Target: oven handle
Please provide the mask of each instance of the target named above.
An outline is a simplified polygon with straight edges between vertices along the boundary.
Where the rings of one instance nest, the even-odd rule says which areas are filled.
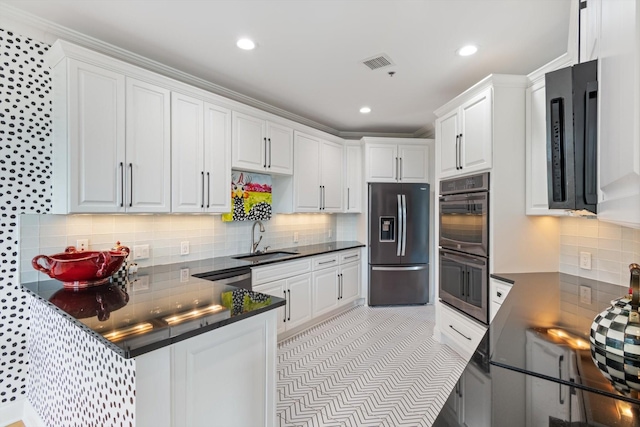
[[[460,194],[440,196],[440,202],[460,201],[473,200],[486,200],[488,195],[488,191],[483,191],[479,192],[466,194]]]
[[[443,248],[440,248],[440,256],[455,260],[455,261],[465,265],[472,265],[476,266],[478,265],[483,266],[487,266],[487,259],[480,258],[465,254],[463,255],[452,252],[447,250]]]
[[[371,267],[373,271],[417,271],[424,270],[428,268],[428,265],[421,265],[417,266],[397,267],[391,267],[375,266]]]

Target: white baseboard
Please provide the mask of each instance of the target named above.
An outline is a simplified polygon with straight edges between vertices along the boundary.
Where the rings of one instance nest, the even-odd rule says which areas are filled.
[[[24,400],[23,409],[22,420],[25,426],[26,427],[46,427],[45,423],[42,420],[29,401],[26,399]]]
[[[5,426],[21,420],[26,427],[46,427],[45,423],[42,420],[28,400],[27,398],[22,398],[13,402],[0,406],[0,426]]]
[[[0,426],[5,426],[10,424],[21,420],[23,415],[23,410],[24,402],[27,402],[27,399],[23,397],[12,402],[0,406]]]

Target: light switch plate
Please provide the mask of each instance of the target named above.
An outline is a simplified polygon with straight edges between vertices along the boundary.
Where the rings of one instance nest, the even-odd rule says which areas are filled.
[[[587,286],[582,285],[581,284],[579,288],[580,298],[580,302],[586,304],[591,304],[591,288]]]
[[[188,282],[189,280],[189,268],[182,268],[180,271],[180,282],[183,283]]]
[[[180,255],[187,255],[191,252],[190,251],[189,241],[182,241],[180,247]]]
[[[580,252],[580,257],[579,264],[581,269],[590,270],[592,269],[591,257],[591,253],[587,252]]]
[[[134,245],[133,250],[133,258],[134,260],[145,259],[149,258],[149,246],[150,245],[147,244],[143,245]]]

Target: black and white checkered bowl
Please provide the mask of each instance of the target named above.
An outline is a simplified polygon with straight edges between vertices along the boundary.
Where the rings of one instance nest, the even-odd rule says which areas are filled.
[[[631,389],[640,391],[640,323],[630,322],[630,316],[633,312],[633,308],[626,297],[611,301],[612,306],[595,317],[591,327],[590,338],[592,358],[594,362],[616,389],[627,394]]]

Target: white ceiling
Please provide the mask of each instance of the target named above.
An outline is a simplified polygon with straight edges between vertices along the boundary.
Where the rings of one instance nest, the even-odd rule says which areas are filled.
[[[373,133],[412,133],[433,125],[433,111],[490,73],[527,74],[567,51],[570,0],[265,0],[261,1],[147,0],[10,0],[5,3],[61,25],[309,119],[340,132]],[[389,55],[396,65],[371,72],[360,61],[382,53]],[[259,44],[255,51],[241,51],[234,44],[240,36],[249,36]],[[455,55],[455,50],[469,42],[481,47],[475,56],[463,58]],[[357,112],[364,104],[374,110],[366,116]],[[395,75],[389,78],[388,71],[395,71]]]

